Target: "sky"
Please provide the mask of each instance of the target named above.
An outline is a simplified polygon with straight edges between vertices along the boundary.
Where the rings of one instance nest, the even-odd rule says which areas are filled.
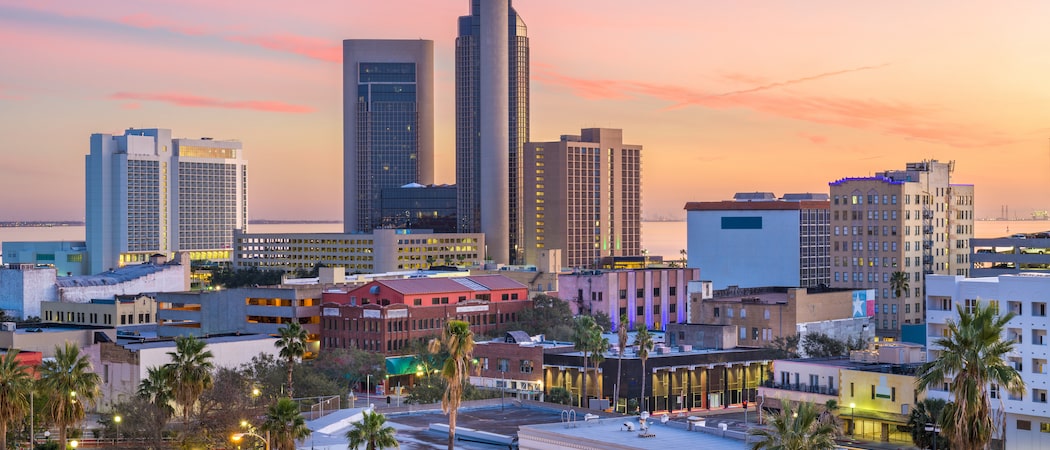
[[[828,183],[840,178],[862,176],[927,159],[956,162],[952,182],[976,185],[977,217],[996,217],[1007,204],[1012,218],[1050,207],[1050,65],[1050,1],[897,1],[601,0],[517,0],[513,5],[527,24],[531,51],[531,140],[550,141],[587,127],[623,128],[625,143],[642,145],[643,216],[647,219],[683,218],[685,202],[729,200],[735,192],[828,192]],[[0,1],[0,220],[84,220],[84,160],[92,133],[120,134],[127,128],[170,128],[175,136],[242,140],[249,166],[249,216],[253,219],[340,219],[342,215],[342,39],[429,39],[435,41],[436,182],[454,184],[454,46],[457,16],[468,14],[470,0],[314,0],[307,2],[259,0],[164,0]]]

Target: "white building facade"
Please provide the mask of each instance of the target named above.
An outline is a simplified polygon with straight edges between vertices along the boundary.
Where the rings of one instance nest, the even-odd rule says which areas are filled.
[[[1007,362],[1021,374],[1026,386],[1024,392],[1017,395],[995,386],[989,386],[993,416],[999,413],[1000,405],[1005,412],[1006,448],[1029,449],[1050,449],[1050,440],[1045,438],[1050,431],[1050,405],[1047,394],[1050,389],[1050,375],[1048,371],[1050,322],[1047,318],[1047,304],[1050,300],[1050,274],[1012,274],[981,278],[966,278],[962,276],[930,275],[926,276],[926,318],[928,346],[928,360],[932,361],[939,357],[941,350],[934,342],[947,332],[947,321],[959,317],[956,309],[992,302],[1003,312],[1010,311],[1017,315],[1008,322],[1003,338],[1014,341],[1014,351],[1007,355]],[[928,396],[949,399],[947,385],[951,380],[945,379],[943,385],[928,392]]]
[[[123,135],[92,134],[89,154],[85,161],[86,183],[86,235],[89,273],[98,273],[125,265],[143,263],[153,254],[171,255],[175,251],[189,251],[191,259],[229,260],[232,241],[232,231],[247,226],[247,167],[239,141],[216,141],[209,138],[193,139],[173,139],[168,129],[127,129]]]
[[[688,267],[700,268],[705,278],[712,281],[714,289],[724,289],[729,286],[748,287],[778,286],[791,287],[812,287],[830,284],[830,261],[829,252],[830,218],[828,197],[822,194],[812,194],[797,201],[768,198],[756,201],[691,202],[686,204]]]

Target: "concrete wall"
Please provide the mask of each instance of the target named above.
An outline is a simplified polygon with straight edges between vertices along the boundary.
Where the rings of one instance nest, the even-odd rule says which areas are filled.
[[[55,285],[57,277],[55,268],[32,268],[27,270],[15,269],[0,269],[0,308],[15,317],[26,318],[40,315],[40,303],[46,301],[52,301],[57,299],[57,291]]]
[[[799,210],[729,210],[725,211],[688,211],[687,216],[688,250],[688,267],[699,267],[705,278],[713,281],[715,289],[723,289],[730,285],[745,287],[776,286],[798,286],[800,281]],[[761,229],[722,229],[722,217],[761,217]]]

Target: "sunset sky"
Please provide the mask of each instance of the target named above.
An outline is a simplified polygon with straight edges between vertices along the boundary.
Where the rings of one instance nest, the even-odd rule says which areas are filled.
[[[527,23],[531,49],[531,139],[552,140],[585,127],[623,128],[626,142],[643,145],[643,208],[645,217],[684,217],[685,202],[727,200],[737,191],[828,192],[828,182],[847,176],[864,176],[924,159],[955,160],[954,182],[975,184],[978,217],[998,216],[1003,204],[1020,217],[1050,205],[1050,1],[733,1],[517,0],[513,5]],[[122,133],[127,127],[169,127],[175,136],[242,140],[249,163],[249,217],[275,219],[338,219],[342,217],[341,39],[418,38],[435,40],[437,182],[454,183],[454,44],[457,17],[469,13],[469,0],[366,0],[260,1],[170,0],[0,1],[0,220],[82,220],[84,216],[84,161],[91,132]]]

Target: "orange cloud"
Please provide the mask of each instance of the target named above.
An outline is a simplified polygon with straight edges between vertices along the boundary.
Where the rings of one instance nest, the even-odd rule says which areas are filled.
[[[186,94],[172,93],[139,93],[117,92],[108,97],[115,100],[150,101],[163,102],[185,107],[223,108],[228,109],[243,109],[268,112],[297,113],[309,113],[315,110],[308,106],[289,104],[277,101],[259,101],[255,100],[231,101]]]
[[[261,47],[266,49],[297,54],[324,61],[337,63],[342,61],[342,48],[341,43],[334,44],[329,40],[285,34],[268,36],[230,36],[225,39],[231,41]]]
[[[825,136],[809,134],[810,133],[799,133],[799,136],[809,141],[814,144],[825,144],[829,139]]]
[[[791,85],[861,70],[869,70],[882,66],[868,66],[859,68],[830,72],[778,82],[770,82],[751,88],[718,93],[713,93],[682,86],[623,80],[592,80],[576,78],[546,70],[533,77],[539,82],[568,89],[581,98],[592,100],[625,100],[647,97],[669,102],[665,110],[681,109],[693,106],[712,109],[746,109],[773,116],[822,124],[874,131],[905,138],[963,148],[995,146],[1013,143],[1013,139],[1000,132],[980,129],[980,127],[939,121],[932,117],[938,112],[933,108],[899,102],[813,96],[804,95],[780,88]]]

